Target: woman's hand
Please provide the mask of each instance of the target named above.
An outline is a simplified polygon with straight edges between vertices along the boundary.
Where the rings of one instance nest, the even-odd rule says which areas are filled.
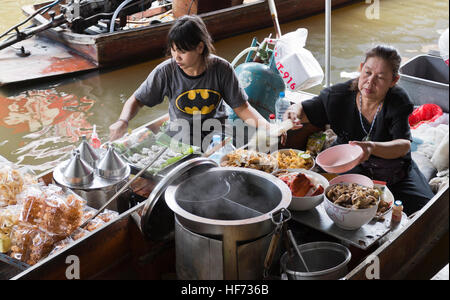
[[[303,127],[303,125],[301,122],[300,117],[302,113],[302,109],[301,105],[293,104],[295,105],[291,105],[286,111],[283,116],[283,120],[287,120],[288,119],[292,120],[292,121],[294,125],[292,128],[293,130],[297,130]]]
[[[350,141],[349,144],[352,145],[356,145],[361,147],[363,151],[363,154],[360,159],[359,164],[364,162],[367,161],[372,154],[375,147],[375,146],[374,142],[368,141],[364,142],[354,141]]]
[[[128,123],[123,120],[118,120],[109,127],[110,132],[109,139],[111,141],[113,141],[117,139],[122,137],[127,131],[128,125]]]

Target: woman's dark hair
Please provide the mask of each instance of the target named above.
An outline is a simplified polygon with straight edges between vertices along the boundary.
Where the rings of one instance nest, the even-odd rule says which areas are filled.
[[[392,70],[393,78],[396,78],[399,74],[399,70],[401,63],[401,57],[397,49],[391,46],[385,45],[378,45],[371,49],[365,54],[365,58],[364,63],[366,63],[368,59],[373,57],[377,57],[381,58],[389,64]],[[352,90],[358,90],[358,85],[359,77],[353,81],[352,86]]]
[[[213,45],[212,39],[202,19],[196,15],[185,15],[176,20],[174,24],[169,31],[167,41],[167,55],[170,55],[171,48],[175,45],[177,49],[184,51],[192,51],[198,46],[200,42],[203,42],[204,48],[202,55],[204,61],[207,65],[209,55],[215,52],[215,49]]]

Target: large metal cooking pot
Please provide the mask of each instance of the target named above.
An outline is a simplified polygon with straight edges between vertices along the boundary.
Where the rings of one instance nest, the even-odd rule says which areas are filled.
[[[239,256],[240,248],[247,243],[260,239],[270,240],[267,236],[272,234],[275,227],[272,221],[272,215],[277,212],[288,207],[291,201],[291,191],[281,180],[269,174],[253,169],[228,167],[224,168],[212,168],[202,173],[191,177],[176,185],[172,185],[166,189],[165,196],[166,203],[175,214],[177,222],[183,227],[188,235],[200,235],[220,242],[223,257],[214,257],[213,259],[223,259],[223,279],[243,279],[239,275],[239,267],[243,258]],[[177,247],[177,251],[182,251],[186,253],[177,253],[177,260],[180,260],[184,257],[208,255],[212,253],[192,253],[188,247]],[[268,244],[263,247],[253,249],[255,256],[259,253],[263,259],[268,249]],[[201,279],[218,279],[216,278],[197,278]],[[262,271],[257,275],[262,278]],[[177,261],[177,269],[180,263]],[[194,279],[192,278],[179,278],[183,279]]]

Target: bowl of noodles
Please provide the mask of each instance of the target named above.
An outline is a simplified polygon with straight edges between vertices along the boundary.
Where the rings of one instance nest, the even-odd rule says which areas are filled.
[[[270,155],[277,160],[277,169],[302,169],[311,170],[315,165],[315,160],[308,151],[304,151],[295,149],[281,149],[274,152]]]

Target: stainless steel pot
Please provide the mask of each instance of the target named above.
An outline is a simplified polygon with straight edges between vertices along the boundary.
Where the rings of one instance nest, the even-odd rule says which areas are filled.
[[[175,213],[177,222],[188,232],[220,241],[222,257],[211,257],[212,261],[217,260],[223,260],[223,279],[242,279],[239,274],[239,265],[247,265],[239,255],[240,248],[246,244],[259,239],[266,238],[273,233],[272,215],[280,210],[289,206],[291,199],[291,191],[282,181],[271,175],[258,170],[228,167],[226,168],[212,168],[200,174],[190,177],[177,185],[173,185],[167,188],[165,194],[165,200],[170,209]],[[193,264],[188,261],[192,258],[211,255],[206,249],[201,249],[202,253],[188,247],[177,247],[177,261],[185,259],[187,267]],[[253,266],[258,268],[263,266],[264,257],[267,251],[267,247],[262,247],[258,250],[263,254],[260,266]],[[177,274],[196,273],[183,271],[177,269]],[[245,279],[260,279],[262,275],[262,268],[257,277]],[[183,263],[177,262],[177,267],[183,267]],[[201,269],[203,264],[199,262],[196,266]],[[196,278],[200,279],[219,279],[217,278]],[[179,278],[183,279],[194,279],[192,278]],[[255,256],[259,256],[255,251]]]
[[[125,185],[130,175],[131,169],[120,157],[112,147],[109,147],[99,162],[94,161],[90,163],[96,167],[93,169],[81,154],[79,150],[75,150],[71,158],[57,166],[53,173],[53,179],[55,183],[65,189],[69,189],[76,193],[87,201],[87,205],[97,209],[101,207]],[[123,197],[119,197],[117,200],[112,202],[107,208],[121,213],[129,208],[127,200]],[[81,145],[87,149],[84,153],[96,152],[87,144],[84,139]]]
[[[347,273],[347,265],[351,258],[351,254],[348,248],[340,244],[329,242],[313,242],[297,246],[302,255],[307,265],[310,272],[307,272],[303,264],[297,255],[289,257],[288,253],[284,253],[280,260],[280,264],[282,269],[282,273],[286,274],[288,279],[293,280],[336,280],[344,277]]]

